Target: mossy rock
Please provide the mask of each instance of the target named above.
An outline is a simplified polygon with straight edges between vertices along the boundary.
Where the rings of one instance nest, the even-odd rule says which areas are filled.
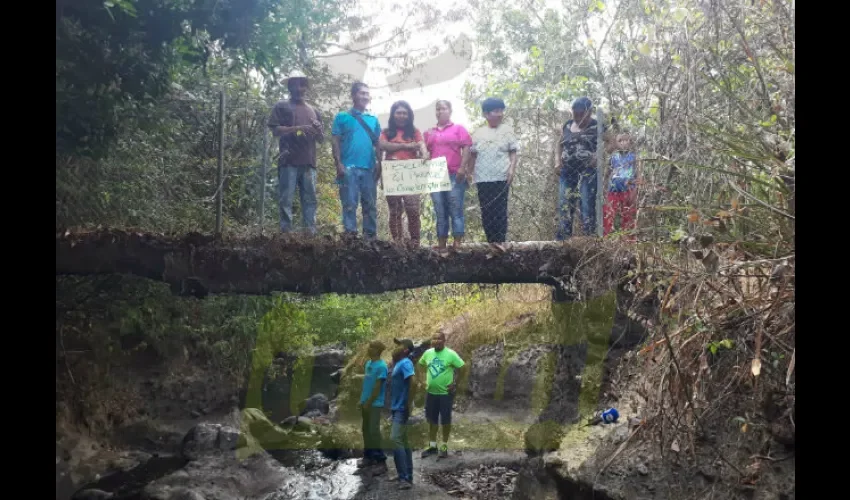
[[[564,436],[564,430],[563,426],[553,421],[538,422],[529,427],[525,434],[525,441],[526,453],[532,456],[537,456],[549,452],[557,450]]]

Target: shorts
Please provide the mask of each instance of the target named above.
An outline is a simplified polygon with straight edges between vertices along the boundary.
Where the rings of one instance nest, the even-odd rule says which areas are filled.
[[[429,424],[436,425],[440,424],[445,425],[450,425],[453,401],[453,395],[449,394],[442,395],[438,395],[427,393],[425,404],[425,410],[426,418]]]

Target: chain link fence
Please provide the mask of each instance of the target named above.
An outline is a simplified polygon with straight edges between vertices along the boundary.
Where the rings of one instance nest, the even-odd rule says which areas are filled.
[[[267,121],[275,100],[244,92],[232,92],[225,96],[223,120],[219,91],[192,93],[176,89],[153,110],[129,108],[116,145],[108,156],[99,160],[57,157],[56,184],[56,229],[108,227],[157,232],[220,232],[233,236],[279,232],[278,141],[268,130]],[[555,240],[559,222],[559,183],[554,156],[560,128],[569,114],[541,109],[507,109],[506,120],[516,129],[519,143],[517,172],[510,186],[469,184],[464,196],[465,242]],[[330,146],[330,125],[337,109],[345,109],[342,101],[337,108],[329,106],[322,110],[326,141],[318,147],[317,192],[317,231],[324,236],[342,233],[340,194]],[[601,233],[602,204],[606,191],[601,178],[590,204],[575,200],[572,234]],[[645,190],[638,200],[637,231],[643,238],[662,237],[657,228],[663,224],[649,205],[660,202],[657,191]],[[437,245],[437,218],[431,194],[419,195],[420,245]],[[391,240],[388,200],[379,186],[377,199],[378,239]],[[599,167],[607,170],[613,145],[608,135],[599,148]],[[648,165],[646,186],[655,185],[665,170]],[[302,224],[298,195],[294,196],[293,217],[297,227]],[[400,226],[406,240],[410,240],[408,214],[404,213]],[[582,209],[590,207],[593,224],[582,224]],[[358,209],[358,228],[362,228],[362,210]]]

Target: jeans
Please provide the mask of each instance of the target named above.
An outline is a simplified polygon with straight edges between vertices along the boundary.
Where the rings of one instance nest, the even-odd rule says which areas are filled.
[[[408,435],[408,424],[409,412],[404,410],[396,410],[392,412],[392,418],[391,439],[394,443],[393,456],[398,476],[401,479],[413,483],[413,470],[412,449],[409,442]]]
[[[317,208],[316,187],[316,169],[309,165],[287,165],[278,167],[278,182],[280,222],[280,228],[282,232],[291,232],[294,224],[292,209],[294,195],[297,186],[299,192],[301,213],[304,229],[311,234],[316,234],[316,212]]]
[[[584,235],[596,235],[596,206],[597,184],[597,174],[594,170],[591,174],[571,175],[567,177],[560,177],[559,202],[558,210],[559,216],[559,223],[556,235],[556,240],[561,241],[572,236],[573,228],[572,221],[576,206],[576,200],[580,201],[580,210]]]
[[[437,238],[448,238],[451,217],[451,229],[453,237],[461,237],[465,234],[464,205],[465,192],[468,187],[468,182],[457,183],[456,178],[456,174],[450,174],[451,185],[452,187],[450,191],[443,191],[431,193],[432,200],[435,211]]]
[[[344,177],[339,184],[339,192],[343,211],[342,218],[345,231],[352,234],[357,232],[357,207],[362,202],[363,228],[363,234],[369,238],[375,238],[377,231],[377,211],[376,207],[377,183],[374,177],[375,172],[373,168],[368,169],[352,167],[346,167]]]
[[[488,243],[501,243],[506,241],[506,237],[508,224],[508,215],[507,211],[508,205],[509,187],[506,181],[495,181],[491,182],[481,182],[477,183],[478,195],[482,218],[482,222]]]
[[[386,456],[382,448],[382,438],[380,430],[380,420],[382,408],[371,407],[367,408],[362,408],[362,430],[364,442],[364,458],[370,459],[376,461],[386,461]]]

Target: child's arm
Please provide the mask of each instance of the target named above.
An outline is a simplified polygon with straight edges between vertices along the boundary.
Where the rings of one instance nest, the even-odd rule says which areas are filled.
[[[635,153],[634,168],[634,175],[630,182],[630,189],[636,190],[641,183],[640,175],[642,164],[641,159]]]

